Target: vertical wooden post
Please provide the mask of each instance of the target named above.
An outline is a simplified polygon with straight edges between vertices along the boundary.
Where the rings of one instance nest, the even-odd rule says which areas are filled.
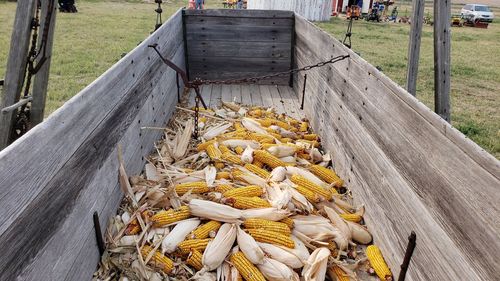
[[[408,51],[407,79],[406,87],[408,92],[414,96],[416,96],[416,90],[418,71],[419,58],[421,41],[421,35],[423,24],[424,14],[425,0],[413,0],[413,14],[411,20],[411,27]]]
[[[46,55],[47,59],[40,69],[36,74],[34,78],[33,90],[32,91],[33,100],[31,104],[31,116],[30,121],[32,127],[43,121],[46,99],[48,83],[50,68],[53,42],[55,25],[55,21],[57,8],[57,3],[54,3],[47,36],[46,40]],[[48,12],[49,4],[50,1],[55,2],[55,0],[42,0],[42,7],[40,16],[41,20],[41,26],[40,24],[38,45],[41,45],[43,30]]]
[[[435,112],[448,122],[450,122],[450,62],[451,40],[450,28],[451,8],[451,0],[442,0],[438,1],[434,1],[434,53],[435,95]]]
[[[11,38],[10,48],[6,71],[3,95],[0,104],[0,110],[15,103],[19,100],[21,92],[23,87],[27,60],[30,43],[31,28],[31,24],[37,2],[33,0],[18,0],[15,20]],[[6,147],[9,143],[14,118],[16,111],[6,113],[0,111],[0,150]]]

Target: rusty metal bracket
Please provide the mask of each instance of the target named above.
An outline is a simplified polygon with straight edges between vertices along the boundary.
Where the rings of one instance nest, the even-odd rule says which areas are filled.
[[[409,240],[403,262],[401,265],[401,270],[398,279],[398,281],[404,281],[405,279],[406,273],[413,254],[414,250],[416,246],[416,234],[413,230],[408,238]]]
[[[171,61],[163,57],[162,55],[157,48],[158,44],[154,43],[156,44],[152,44],[148,45],[148,47],[153,48],[165,64],[171,68],[179,74],[184,83],[185,87],[189,88],[194,89],[197,96],[200,100],[202,104],[205,109],[209,109],[208,108],[200,93],[199,88],[201,84],[201,80],[197,78],[193,81],[189,81],[186,72]]]

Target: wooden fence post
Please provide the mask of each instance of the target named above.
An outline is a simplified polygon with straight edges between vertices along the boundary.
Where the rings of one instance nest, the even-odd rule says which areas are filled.
[[[57,7],[57,3],[54,3],[48,31],[48,35],[46,39],[46,55],[47,59],[40,69],[36,74],[34,78],[33,90],[32,91],[33,100],[31,104],[31,119],[30,117],[31,128],[43,121],[45,108],[47,91],[50,68],[53,42]],[[48,13],[49,3],[51,1],[55,2],[55,0],[41,0],[42,2],[41,17],[41,23],[39,31],[40,36],[38,45],[41,45],[43,29],[44,27],[46,18]]]
[[[411,29],[408,50],[407,80],[406,88],[408,92],[414,96],[416,96],[416,90],[418,71],[419,58],[421,41],[421,36],[423,24],[424,14],[425,0],[413,0],[413,14],[411,20]]]
[[[451,70],[450,63],[451,39],[450,29],[451,7],[451,0],[443,0],[439,1],[434,1],[434,50],[435,98],[435,112],[448,122],[450,122],[450,74]]]
[[[31,32],[31,25],[37,1],[29,0],[18,0],[15,20],[11,38],[10,48],[6,71],[3,94],[0,104],[0,110],[13,104],[18,101],[23,87],[28,53],[29,49]],[[9,112],[0,112],[0,150],[6,147],[9,143],[11,135],[11,130],[16,111]]]

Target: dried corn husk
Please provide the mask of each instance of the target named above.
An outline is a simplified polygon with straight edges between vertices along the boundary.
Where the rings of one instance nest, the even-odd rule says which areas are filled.
[[[258,142],[251,140],[232,139],[228,139],[221,142],[223,145],[233,148],[235,148],[239,146],[241,147],[245,147],[249,146],[254,149],[256,149],[260,148],[260,144]]]
[[[287,281],[291,280],[294,281],[299,281],[298,275],[290,268],[286,265],[276,260],[269,258],[264,258],[263,263],[257,265],[258,268],[267,280],[274,281]]]
[[[257,243],[253,237],[248,234],[239,227],[237,227],[237,239],[238,245],[240,249],[247,258],[254,264],[262,264],[264,257],[264,253]]]
[[[242,210],[242,218],[244,219],[257,218],[265,219],[273,221],[278,221],[283,219],[289,216],[290,214],[291,213],[286,210],[282,210],[274,208],[255,208],[257,209],[252,209]]]
[[[184,130],[180,136],[180,137],[176,139],[175,149],[173,151],[173,158],[177,160],[178,160],[184,157],[186,153],[189,142],[190,139],[194,129],[194,121],[191,119],[186,122]]]
[[[264,253],[271,258],[276,260],[292,268],[300,268],[304,265],[300,258],[296,255],[273,244],[257,242],[257,243]]]
[[[185,237],[192,231],[198,227],[200,223],[200,219],[188,219],[178,223],[172,230],[164,239],[162,242],[162,253],[171,253],[175,251],[179,243],[185,240]]]
[[[210,241],[203,254],[202,262],[206,270],[210,271],[215,269],[220,266],[230,251],[236,239],[237,234],[237,230],[234,224],[225,223],[221,227],[218,232],[214,240]]]
[[[246,148],[242,154],[241,157],[242,162],[247,163],[252,163],[253,161],[253,153],[254,149],[251,146],[247,145]]]
[[[294,146],[289,145],[278,145],[268,148],[267,151],[269,152],[273,155],[279,158],[291,156],[295,155],[296,149]]]
[[[328,264],[328,258],[330,255],[330,249],[322,247],[317,249],[312,253],[304,266],[302,271],[302,275],[305,280],[317,281],[321,281],[325,280],[326,275],[326,271]]]
[[[192,199],[189,203],[189,208],[192,216],[195,216],[208,219],[224,222],[234,223],[239,221],[242,216],[242,211],[238,209],[233,208],[229,206],[205,200],[196,199]]]
[[[351,231],[351,235],[353,240],[359,243],[364,244],[369,244],[372,240],[372,236],[370,232],[364,227],[356,223],[348,221],[346,221]]]
[[[278,167],[274,168],[269,179],[272,182],[280,182],[286,179],[286,168],[281,166]]]
[[[259,123],[252,119],[248,118],[243,118],[241,122],[244,127],[248,130],[254,132],[262,134],[268,134],[267,132]]]

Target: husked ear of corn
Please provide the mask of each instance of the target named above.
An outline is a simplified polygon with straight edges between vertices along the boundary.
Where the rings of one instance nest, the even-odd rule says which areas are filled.
[[[192,233],[190,237],[194,239],[204,239],[210,236],[211,233],[215,233],[220,228],[222,224],[221,223],[217,221],[212,220],[195,229]]]
[[[302,122],[300,125],[299,131],[302,132],[307,132],[308,130],[309,125],[308,122]]]
[[[222,179],[230,179],[231,174],[230,173],[226,171],[221,171],[223,172],[219,172],[216,174],[216,178],[217,180]]]
[[[151,221],[153,222],[153,226],[156,227],[161,227],[175,222],[189,218],[190,214],[190,212],[189,207],[185,206],[181,206],[178,210],[172,209],[167,210],[169,211],[161,211],[151,217]]]
[[[235,152],[240,155],[243,153],[244,150],[245,149],[240,146],[238,146],[235,148]]]
[[[212,140],[208,141],[201,143],[197,146],[197,150],[200,152],[206,150],[206,148],[210,145],[212,145],[216,143],[216,140]]]
[[[314,141],[318,140],[318,135],[316,134],[304,134],[303,137],[303,139],[307,140]]]
[[[264,165],[264,163],[260,161],[259,161],[254,158],[253,162],[251,163],[254,165],[260,168],[262,168]]]
[[[227,146],[223,145],[219,145],[218,147],[219,149],[222,153],[223,154],[228,153],[232,153],[232,152]]]
[[[295,190],[305,197],[306,199],[312,203],[319,203],[321,200],[319,196],[315,193],[309,189],[299,185],[295,187]]]
[[[243,163],[240,157],[236,155],[231,152],[227,152],[222,154],[221,158],[226,161],[232,163],[239,165],[242,165]]]
[[[293,219],[289,218],[291,217],[287,217],[281,220],[280,221],[280,222],[285,224],[287,225],[289,229],[293,229],[294,225],[294,223]]]
[[[141,228],[137,219],[133,219],[128,225],[125,231],[125,235],[134,235],[138,233],[141,229]]]
[[[263,229],[287,235],[291,235],[291,231],[289,227],[285,223],[262,219],[256,218],[252,218],[254,219],[248,219],[244,221],[244,227],[248,229]]]
[[[192,250],[186,261],[186,263],[194,268],[198,271],[199,271],[203,268],[202,259],[202,254],[200,251],[196,250]]]
[[[206,151],[209,157],[213,160],[217,160],[221,158],[222,154],[222,152],[214,145],[216,144],[211,144],[206,147]]]
[[[267,165],[273,169],[279,166],[286,166],[286,163],[282,161],[278,158],[271,154],[267,151],[263,150],[255,150],[254,153],[254,158],[259,161]]]
[[[270,175],[271,174],[267,171],[252,164],[245,164],[244,167],[251,172],[255,174],[264,179],[267,179]]]
[[[366,249],[366,255],[369,261],[371,266],[375,271],[380,280],[385,281],[390,277],[392,277],[392,274],[387,264],[386,263],[380,250],[376,245],[369,245]]]
[[[334,184],[334,186],[338,188],[342,187],[343,183],[343,180],[339,178],[333,170],[324,167],[319,165],[311,165],[309,168],[310,171],[317,176],[326,182],[330,184]]]
[[[238,209],[245,209],[262,208],[266,208],[271,207],[271,204],[267,201],[259,197],[231,197],[230,199],[234,200],[233,206]]]
[[[225,193],[226,191],[234,189],[234,187],[232,185],[228,184],[220,184],[215,187],[215,191],[221,193]]]
[[[176,185],[175,189],[177,194],[179,195],[183,195],[188,192],[191,191],[192,194],[196,194],[205,193],[209,191],[209,189],[205,181],[203,181],[198,182],[192,182],[184,183]]]
[[[355,214],[340,214],[340,216],[344,219],[352,222],[359,223],[362,219],[363,218],[359,215]]]
[[[332,280],[336,280],[334,279],[335,277],[337,281],[350,281],[350,279],[349,277],[339,266],[335,265],[328,269],[328,271],[329,275]]]
[[[163,272],[167,274],[171,272],[173,268],[173,261],[171,260],[160,252],[159,251],[155,251],[148,263],[149,264],[154,267],[157,268],[161,269]],[[154,250],[151,246],[147,245],[144,245],[141,249],[141,254],[144,260],[147,258],[150,253]]]
[[[232,254],[230,258],[231,263],[235,266],[238,271],[246,281],[266,281],[266,280],[262,274],[244,255],[241,251]]]
[[[222,162],[215,162],[214,167],[218,169],[223,169],[225,166],[226,165]]]
[[[296,174],[291,176],[291,181],[296,184],[300,186],[304,187],[312,191],[327,200],[331,200],[332,199],[332,195],[330,191],[310,181],[304,177]]]
[[[191,239],[185,240],[178,244],[178,248],[181,254],[188,254],[192,249],[197,250],[201,252],[206,248],[211,239],[207,238],[205,239]]]
[[[280,245],[289,248],[293,249],[295,246],[295,244],[290,235],[288,235],[272,231],[264,229],[246,229],[246,230],[255,240],[259,242],[268,243],[276,245]]]
[[[255,185],[249,185],[249,186],[237,188],[233,188],[223,193],[223,196],[227,198],[230,197],[251,197],[260,196],[264,193],[262,187]]]

